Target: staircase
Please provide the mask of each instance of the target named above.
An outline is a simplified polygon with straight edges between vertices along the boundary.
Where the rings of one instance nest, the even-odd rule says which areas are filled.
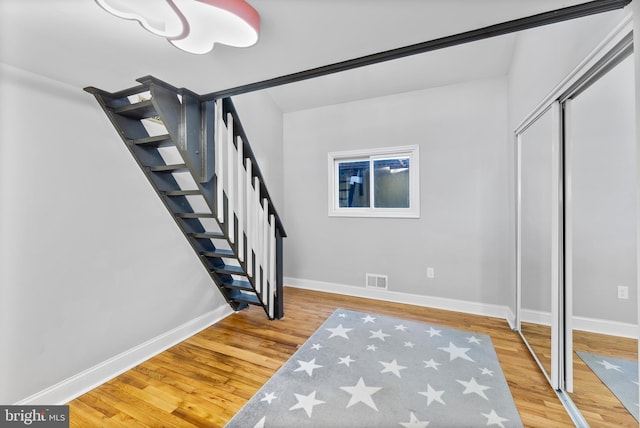
[[[208,99],[185,89],[178,89],[150,76],[137,79],[139,85],[122,91],[111,93],[89,86],[84,90],[94,95],[156,192],[159,196],[228,303],[236,312],[250,305],[261,306],[270,319],[280,319],[283,315],[282,239],[286,234],[266,188],[262,176],[231,99]]]

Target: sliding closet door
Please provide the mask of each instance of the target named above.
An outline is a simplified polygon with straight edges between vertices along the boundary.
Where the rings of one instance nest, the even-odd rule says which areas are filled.
[[[637,178],[640,174],[636,149],[635,78],[632,25],[629,17],[615,31],[550,93],[516,130],[517,174],[517,328],[577,426],[603,426],[613,421],[624,426],[639,426],[638,357],[638,249],[639,223]],[[581,414],[580,409],[587,409],[589,413]]]
[[[638,406],[637,338],[634,327],[637,323],[636,246],[636,176],[634,82],[633,54],[623,59],[619,58],[576,90],[564,104],[565,133],[566,243],[565,256],[568,336],[574,336],[567,343],[567,389],[578,408],[588,403],[591,410],[600,406],[632,413],[624,419],[630,426],[637,426]]]
[[[521,334],[554,388],[558,388],[559,372],[558,358],[551,358],[558,354],[559,336],[559,325],[557,321],[559,317],[559,247],[558,234],[560,214],[559,197],[559,178],[560,158],[558,126],[559,108],[555,102],[551,107],[542,113],[523,129],[516,134],[518,158],[518,241],[517,257],[518,281],[518,316],[519,330]]]

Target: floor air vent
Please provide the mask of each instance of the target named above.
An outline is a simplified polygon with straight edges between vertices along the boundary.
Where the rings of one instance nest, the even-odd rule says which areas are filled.
[[[388,276],[386,275],[371,274],[367,273],[366,276],[366,288],[382,290],[387,290],[388,284]]]

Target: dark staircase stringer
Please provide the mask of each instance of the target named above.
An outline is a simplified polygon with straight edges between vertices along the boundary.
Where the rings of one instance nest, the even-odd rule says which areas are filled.
[[[191,91],[175,88],[149,75],[138,80],[140,85],[121,91],[112,93],[88,86],[85,91],[93,94],[206,269],[210,276],[234,311],[242,310],[249,305],[261,306],[270,319],[280,319],[283,315],[282,239],[286,234],[266,188],[263,178],[234,107],[230,99],[219,100],[205,99]],[[236,159],[231,166],[226,161]]]

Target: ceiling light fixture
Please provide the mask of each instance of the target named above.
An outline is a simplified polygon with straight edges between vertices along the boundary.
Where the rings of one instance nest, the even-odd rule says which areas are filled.
[[[142,27],[154,34],[164,37],[173,45],[187,52],[198,54],[204,54],[210,52],[216,43],[237,47],[247,47],[257,43],[260,25],[260,17],[256,10],[244,0],[95,0],[98,5],[108,12],[120,18],[138,21]]]

